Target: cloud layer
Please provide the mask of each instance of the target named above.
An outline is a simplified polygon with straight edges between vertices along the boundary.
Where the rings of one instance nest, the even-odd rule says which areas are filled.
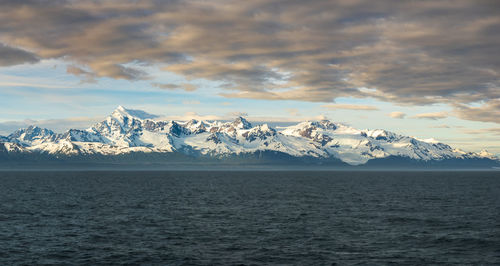
[[[446,112],[435,112],[433,113],[426,113],[418,114],[412,117],[412,118],[423,119],[427,119],[434,120],[443,119],[449,116],[448,115]]]
[[[308,1],[263,0],[247,1],[175,1],[68,1],[0,0],[0,66],[37,62],[41,58],[63,58],[75,64],[66,71],[90,81],[100,77],[133,80],[152,78],[136,67],[140,65],[157,65],[164,70],[185,76],[188,80],[200,78],[219,81],[226,97],[323,102],[331,102],[340,97],[371,97],[396,103],[415,105],[442,103],[452,105],[461,118],[499,123],[500,69],[500,2],[491,0],[419,1],[322,0]],[[164,84],[159,87],[192,91],[195,87],[174,87]],[[485,118],[479,112],[495,114]],[[472,107],[471,103],[482,102],[481,106]]]
[[[4,45],[4,44],[0,43],[0,67],[3,66],[8,66],[26,63],[34,63],[39,61],[38,57],[32,53],[29,52],[24,50]]]

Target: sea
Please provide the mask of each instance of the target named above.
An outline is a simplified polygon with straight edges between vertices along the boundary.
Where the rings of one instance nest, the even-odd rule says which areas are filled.
[[[500,171],[213,171],[46,171],[0,171],[0,265],[276,265],[422,265],[433,264],[456,265],[500,265]]]

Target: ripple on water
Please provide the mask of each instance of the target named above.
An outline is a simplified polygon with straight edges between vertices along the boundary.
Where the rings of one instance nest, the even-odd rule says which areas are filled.
[[[500,177],[498,172],[217,172],[94,172],[0,172],[0,263],[5,265],[16,264],[142,264],[197,265],[227,264],[231,265],[274,264],[290,265],[399,264],[500,264]]]

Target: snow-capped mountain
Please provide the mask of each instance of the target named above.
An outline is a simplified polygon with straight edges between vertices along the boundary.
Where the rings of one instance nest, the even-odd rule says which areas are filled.
[[[370,160],[393,157],[398,157],[424,161],[438,161],[448,159],[487,159],[498,160],[493,155],[484,151],[480,153],[465,152],[434,140],[421,140],[380,129],[372,130],[359,130],[346,125],[325,120],[303,122],[292,126],[275,129],[266,124],[254,126],[242,117],[229,122],[219,121],[161,121],[157,116],[138,110],[132,110],[119,106],[104,121],[97,123],[85,130],[71,129],[63,133],[55,133],[50,130],[32,126],[25,129],[20,129],[5,137],[0,136],[0,151],[8,154],[15,153],[43,154],[56,156],[115,155],[129,154],[137,152],[146,153],[177,153],[220,158],[270,151],[298,158],[316,158],[320,160],[337,159],[352,165],[364,164]]]

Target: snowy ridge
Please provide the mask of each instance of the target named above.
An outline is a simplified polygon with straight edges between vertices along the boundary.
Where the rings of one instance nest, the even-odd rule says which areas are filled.
[[[499,160],[491,154],[485,151],[479,153],[467,152],[450,147],[433,139],[421,140],[380,129],[372,130],[360,130],[338,123],[325,120],[304,122],[277,130],[265,124],[254,126],[241,116],[231,122],[189,120],[191,121],[166,121],[154,120],[159,117],[139,110],[131,110],[120,106],[103,121],[95,124],[86,130],[71,129],[63,133],[57,134],[50,130],[33,126],[18,130],[5,137],[0,136],[0,152],[15,153],[39,153],[70,156],[99,154],[104,155],[116,155],[137,152],[151,153],[194,152],[205,155],[219,157],[264,151],[276,151],[296,157],[310,157],[322,159],[335,158],[352,165],[363,164],[373,159],[395,156],[427,161],[431,160],[485,158]]]

